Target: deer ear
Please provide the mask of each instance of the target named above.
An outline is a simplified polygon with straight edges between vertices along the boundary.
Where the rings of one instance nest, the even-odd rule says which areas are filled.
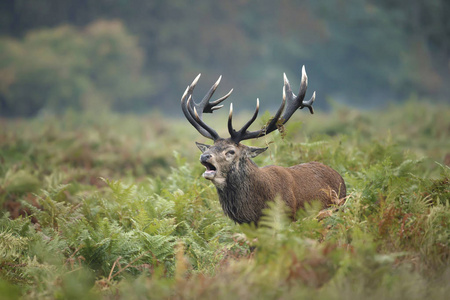
[[[196,142],[195,142],[197,146],[200,150],[203,153],[208,150],[211,146],[209,145],[204,144]]]
[[[262,148],[260,148],[248,146],[247,155],[251,158],[253,158],[262,153],[268,149],[268,147]]]

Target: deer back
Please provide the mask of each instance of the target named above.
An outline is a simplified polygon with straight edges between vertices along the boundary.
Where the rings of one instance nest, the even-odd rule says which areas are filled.
[[[344,198],[346,194],[346,187],[343,179],[336,171],[329,167],[317,162],[311,162],[293,166],[288,168],[277,166],[268,166],[260,168],[246,175],[245,180],[242,180],[242,175],[238,176],[233,176],[233,179],[228,181],[235,182],[219,192],[219,197],[225,211],[232,209],[231,213],[226,212],[229,217],[240,223],[257,222],[261,216],[263,209],[268,207],[268,202],[280,197],[290,209],[291,218],[294,218],[296,213],[300,208],[304,208],[305,204],[314,201],[319,201],[322,207],[326,207],[331,205],[338,199]],[[244,215],[238,215],[240,211]]]
[[[304,207],[305,203],[313,201],[320,201],[323,207],[333,204],[333,200],[345,197],[346,193],[346,189],[344,181],[340,174],[331,168],[318,162],[310,162],[297,165],[287,168],[276,166],[269,166],[261,168],[261,173],[265,174],[263,181],[271,183],[267,185],[271,188],[270,196],[281,196],[286,203],[294,212]]]

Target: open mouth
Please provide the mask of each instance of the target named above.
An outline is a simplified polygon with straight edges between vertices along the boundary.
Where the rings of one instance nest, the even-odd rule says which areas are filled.
[[[206,170],[203,174],[203,177],[207,179],[211,179],[214,178],[215,175],[217,170],[215,166],[210,163],[206,162],[202,162],[203,165],[205,166]]]

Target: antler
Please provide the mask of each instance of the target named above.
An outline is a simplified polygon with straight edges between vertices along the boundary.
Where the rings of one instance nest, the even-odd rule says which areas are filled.
[[[230,110],[228,122],[228,130],[232,139],[236,144],[243,140],[256,138],[267,135],[287,122],[297,109],[302,109],[307,107],[312,115],[314,113],[312,105],[315,99],[315,91],[309,101],[303,101],[306,93],[307,85],[307,76],[304,65],[302,68],[302,76],[299,93],[297,96],[291,90],[289,82],[285,74],[284,75],[283,100],[280,107],[274,117],[262,128],[260,130],[249,132],[247,130],[257,117],[259,109],[259,98],[257,101],[256,109],[251,119],[238,131],[234,130],[232,126],[232,116],[233,108],[231,103]]]
[[[256,119],[259,111],[259,99],[257,99],[257,103],[255,111],[251,119],[238,131],[234,130],[232,124],[232,117],[233,107],[231,103],[228,121],[228,129],[231,139],[237,144],[241,141],[260,137],[268,134],[287,123],[296,110],[307,107],[312,115],[314,113],[312,105],[315,99],[315,91],[309,101],[304,101],[308,80],[304,65],[302,68],[302,76],[299,93],[297,96],[292,92],[289,82],[285,74],[284,76],[283,99],[281,105],[273,118],[264,127],[259,130],[249,132],[248,129]],[[210,113],[223,107],[220,103],[229,97],[233,89],[224,96],[214,101],[210,102],[210,100],[218,86],[221,80],[221,75],[219,78],[200,102],[196,103],[192,97],[193,91],[201,75],[200,73],[187,88],[181,99],[181,105],[183,113],[189,122],[197,129],[199,133],[206,137],[215,141],[220,138],[217,132],[202,120],[203,113]]]
[[[210,113],[223,107],[223,105],[217,105],[229,97],[233,90],[232,89],[224,96],[216,100],[211,102],[209,101],[213,95],[219,84],[221,80],[222,75],[219,78],[200,102],[201,103],[197,103],[193,100],[192,95],[194,89],[201,75],[200,73],[187,88],[184,93],[181,99],[181,104],[182,110],[185,116],[190,123],[204,136],[215,141],[220,138],[216,131],[205,123],[203,122],[202,117],[202,113]]]

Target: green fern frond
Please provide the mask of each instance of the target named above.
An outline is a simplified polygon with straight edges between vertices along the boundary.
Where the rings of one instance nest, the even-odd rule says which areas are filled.
[[[155,258],[159,262],[167,261],[172,259],[174,252],[174,247],[176,244],[176,240],[173,236],[155,235],[151,235],[141,231],[133,232],[133,235],[140,240],[143,245],[143,249],[150,252],[149,256]]]
[[[135,185],[131,184],[127,186],[119,180],[114,181],[105,178],[101,178],[110,188],[115,198],[118,203],[122,204],[125,202],[136,195],[137,188]]]
[[[268,202],[269,206],[269,209],[264,210],[259,225],[262,228],[267,228],[267,233],[271,233],[272,237],[274,237],[279,233],[286,229],[290,225],[290,221],[288,216],[289,210],[285,203],[278,197],[272,202]]]
[[[12,233],[12,232],[8,230],[6,231],[0,231],[0,261],[7,261],[14,260],[20,257],[24,251],[26,251],[29,242],[29,238],[18,236]]]

